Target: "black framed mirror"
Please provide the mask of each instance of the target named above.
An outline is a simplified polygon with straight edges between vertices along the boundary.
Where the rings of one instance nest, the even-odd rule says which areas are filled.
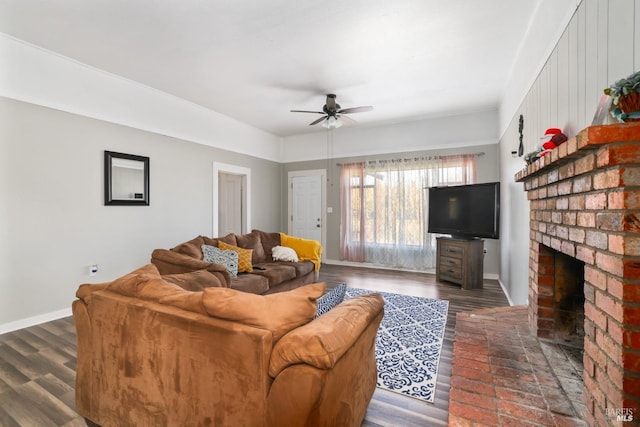
[[[105,150],[104,155],[104,201],[105,205],[149,205],[149,157],[120,153]]]

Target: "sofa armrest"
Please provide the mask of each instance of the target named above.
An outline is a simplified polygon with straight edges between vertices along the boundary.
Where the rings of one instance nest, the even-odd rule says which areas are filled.
[[[219,264],[206,262],[174,251],[163,249],[155,249],[152,253],[151,261],[158,269],[161,275],[167,275],[193,272],[199,270],[206,270],[218,277],[222,283],[229,287],[231,278],[225,266]]]
[[[343,355],[357,340],[366,328],[373,322],[381,322],[384,303],[383,298],[378,294],[369,294],[355,297],[347,300],[340,304],[330,311],[305,325],[293,330],[280,339],[273,348],[269,369],[269,374],[273,379],[288,366],[298,364],[307,364],[320,369],[331,369]]]

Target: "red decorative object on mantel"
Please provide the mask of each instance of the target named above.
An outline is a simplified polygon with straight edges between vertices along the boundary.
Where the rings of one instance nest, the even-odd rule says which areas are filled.
[[[525,156],[525,161],[529,164],[537,159],[546,155],[558,146],[568,140],[567,136],[558,128],[548,128],[540,139],[541,141],[536,148],[536,151],[529,153]]]

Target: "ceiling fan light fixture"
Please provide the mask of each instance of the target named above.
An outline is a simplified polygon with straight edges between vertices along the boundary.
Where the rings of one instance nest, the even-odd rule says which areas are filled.
[[[322,124],[323,127],[329,129],[335,129],[340,128],[343,124],[343,122],[339,120],[334,116],[329,116]]]

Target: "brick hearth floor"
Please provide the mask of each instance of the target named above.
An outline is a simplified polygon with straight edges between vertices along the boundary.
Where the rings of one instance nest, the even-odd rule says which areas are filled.
[[[553,345],[532,335],[527,322],[527,308],[523,306],[514,306],[457,313],[456,321],[449,404],[449,426],[515,426],[519,427],[536,426],[585,426],[580,415],[583,408],[582,388],[577,379],[582,369],[575,360],[575,352],[559,350],[558,346]]]

